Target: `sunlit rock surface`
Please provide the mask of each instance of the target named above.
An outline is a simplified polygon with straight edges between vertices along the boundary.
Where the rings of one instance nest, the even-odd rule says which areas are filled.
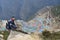
[[[4,40],[3,37],[2,33],[1,35],[0,33],[0,40]]]
[[[22,32],[11,31],[11,32],[7,40],[40,40],[38,36],[38,35],[33,36],[35,35],[33,35],[21,33]]]

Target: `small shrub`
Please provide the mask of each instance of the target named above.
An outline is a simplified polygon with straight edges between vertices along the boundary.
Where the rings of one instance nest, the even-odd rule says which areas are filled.
[[[52,34],[48,31],[46,30],[42,32],[42,35],[45,37],[50,37],[51,35]]]

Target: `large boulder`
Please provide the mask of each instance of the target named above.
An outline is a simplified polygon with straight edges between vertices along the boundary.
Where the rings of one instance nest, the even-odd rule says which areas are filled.
[[[33,35],[21,33],[22,32],[11,31],[9,36],[7,40],[39,40],[39,39],[38,35]]]

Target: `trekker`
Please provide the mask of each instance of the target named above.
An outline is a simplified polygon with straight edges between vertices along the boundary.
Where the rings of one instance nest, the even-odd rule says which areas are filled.
[[[6,24],[6,28],[8,31],[12,30],[16,30],[17,28],[14,22],[15,20],[15,18],[13,16]]]

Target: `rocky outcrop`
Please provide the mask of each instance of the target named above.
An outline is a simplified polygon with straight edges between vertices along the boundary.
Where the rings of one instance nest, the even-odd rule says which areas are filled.
[[[11,31],[11,32],[7,40],[40,40],[39,36],[38,35],[34,35],[26,34],[20,33],[22,32]]]

